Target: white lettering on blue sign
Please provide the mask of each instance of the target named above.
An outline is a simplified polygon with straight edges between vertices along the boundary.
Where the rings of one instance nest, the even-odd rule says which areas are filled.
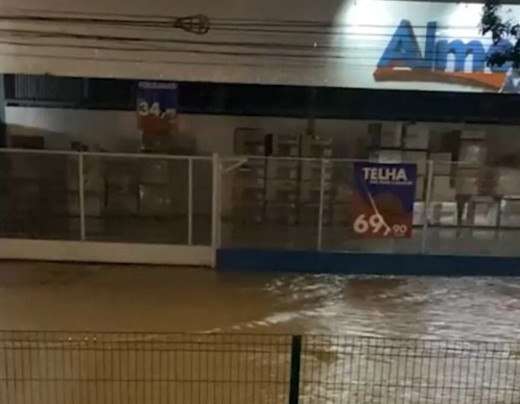
[[[364,179],[365,181],[372,182],[404,182],[408,181],[408,177],[404,168],[385,167],[364,167],[362,168]]]
[[[484,72],[487,56],[497,53],[504,54],[511,50],[512,44],[507,40],[502,40],[492,45],[486,50],[481,40],[473,40],[466,42],[460,39],[446,40],[437,40],[437,22],[429,22],[426,27],[424,54],[421,52],[416,35],[410,21],[402,19],[378,63],[378,68],[404,67],[415,70],[446,71],[448,55],[452,54],[455,58],[454,72],[463,72],[466,60],[470,56],[472,56],[471,72],[475,73]],[[489,67],[492,72],[507,72],[511,66],[510,62],[501,66],[495,65]]]

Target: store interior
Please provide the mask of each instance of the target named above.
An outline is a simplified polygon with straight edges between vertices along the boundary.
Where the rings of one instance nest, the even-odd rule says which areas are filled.
[[[106,111],[12,106],[6,108],[7,138],[9,147],[54,150],[77,150],[98,152],[153,153],[193,156],[208,156],[217,152],[221,157],[246,156],[252,157],[223,178],[223,217],[230,226],[224,238],[248,243],[244,233],[251,230],[257,239],[259,226],[274,226],[308,228],[314,241],[319,212],[321,171],[320,159],[329,159],[324,170],[323,225],[340,229],[342,239],[351,219],[348,213],[352,187],[352,158],[383,162],[415,162],[418,167],[414,224],[418,233],[424,222],[424,200],[428,197],[431,202],[428,221],[431,226],[466,228],[515,228],[520,226],[520,127],[455,123],[377,121],[190,114],[177,114],[168,135],[158,142],[140,131],[136,113],[132,111]],[[187,167],[183,162],[162,160],[148,161],[145,165],[129,160],[92,157],[85,161],[87,198],[85,207],[92,238],[113,239],[132,232],[133,227],[149,223],[150,236],[138,235],[152,242],[184,242],[186,235],[184,230],[177,234],[171,229],[186,228],[187,200]],[[208,219],[211,212],[211,162],[196,162],[193,173],[195,243],[209,241]],[[42,158],[46,162],[28,167],[27,161],[11,165],[10,177],[23,178],[23,185],[16,186],[16,201],[39,194],[34,200],[42,200],[41,181],[43,166],[51,171],[50,157]],[[62,171],[59,188],[66,189],[69,196],[56,210],[68,217],[64,232],[71,231],[70,218],[78,216],[76,163],[70,157],[67,163],[60,162],[54,171]],[[427,195],[428,159],[433,161],[431,192]],[[23,212],[34,207],[16,203],[19,217],[27,217]],[[158,231],[158,221],[172,220],[165,231]]]

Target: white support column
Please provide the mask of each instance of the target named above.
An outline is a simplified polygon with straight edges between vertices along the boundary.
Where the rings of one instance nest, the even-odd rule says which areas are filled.
[[[424,201],[423,220],[422,238],[421,251],[424,254],[428,252],[428,221],[429,217],[428,212],[429,212],[432,190],[433,185],[434,169],[434,160],[428,160],[427,171],[427,177],[426,192]]]
[[[317,245],[317,249],[319,252],[322,248],[323,230],[323,219],[324,205],[325,183],[325,160],[321,158],[320,182],[319,206],[318,226]]]
[[[193,242],[193,161],[190,157],[188,160],[188,245],[192,246]]]
[[[78,177],[79,185],[78,183],[79,197],[80,223],[80,240],[86,240],[86,234],[85,211],[85,203],[84,180],[84,160],[83,162],[84,157],[82,153],[78,153]]]

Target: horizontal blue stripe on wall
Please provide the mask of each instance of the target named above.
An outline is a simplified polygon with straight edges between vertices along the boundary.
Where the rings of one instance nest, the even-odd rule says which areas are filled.
[[[217,253],[217,269],[224,271],[268,271],[367,275],[467,276],[520,276],[520,257],[501,257],[450,255],[424,255],[349,253],[331,252],[274,250],[240,249],[220,249]]]

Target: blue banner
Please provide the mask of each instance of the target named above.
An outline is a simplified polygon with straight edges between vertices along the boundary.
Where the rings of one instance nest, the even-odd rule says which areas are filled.
[[[169,132],[171,128],[171,123],[176,117],[178,102],[178,89],[176,83],[160,82],[148,82],[143,81],[138,83],[137,94],[137,110],[139,122],[139,127],[147,134],[165,134]]]
[[[356,162],[354,166],[354,183],[355,187],[352,210],[353,214],[353,230],[356,235],[367,238],[402,238],[411,237],[413,220],[413,209],[417,176],[417,166],[413,164],[407,164]]]

